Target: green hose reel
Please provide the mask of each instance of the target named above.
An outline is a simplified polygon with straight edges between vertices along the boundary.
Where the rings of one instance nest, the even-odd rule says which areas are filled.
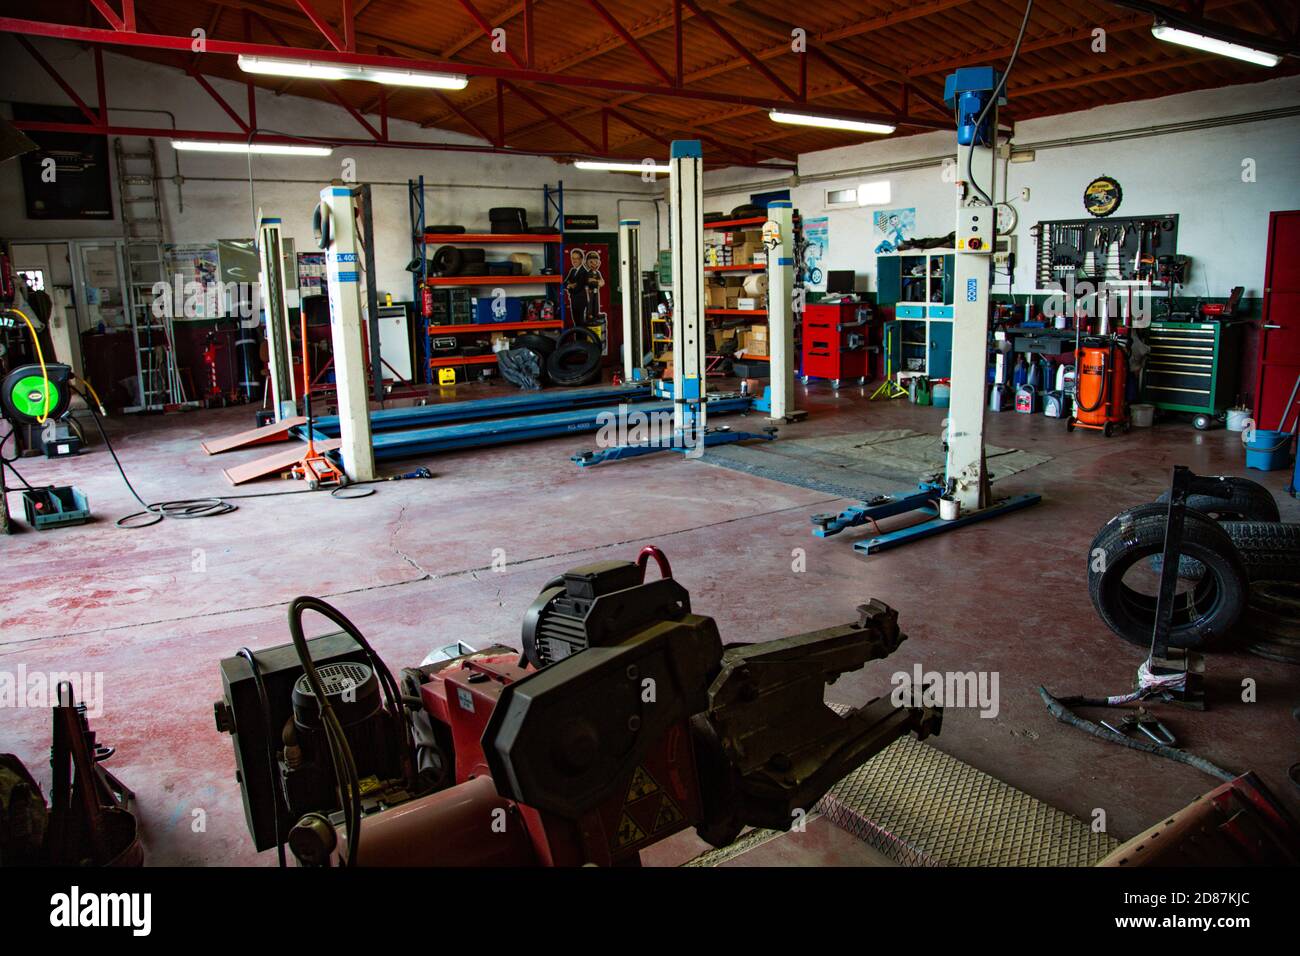
[[[0,403],[6,416],[17,425],[35,424],[44,419],[58,420],[68,412],[71,395],[69,381],[71,374],[70,366],[59,364],[48,364],[44,375],[40,366],[34,364],[17,367],[5,378],[0,390]],[[47,408],[47,375],[48,379],[48,413]]]

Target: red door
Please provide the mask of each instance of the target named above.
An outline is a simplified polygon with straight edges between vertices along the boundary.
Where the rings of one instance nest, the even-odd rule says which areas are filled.
[[[1297,402],[1287,409],[1287,402],[1300,374],[1300,210],[1270,213],[1266,270],[1255,394],[1256,398],[1255,421],[1260,429],[1277,429],[1285,416],[1288,428],[1293,422]]]

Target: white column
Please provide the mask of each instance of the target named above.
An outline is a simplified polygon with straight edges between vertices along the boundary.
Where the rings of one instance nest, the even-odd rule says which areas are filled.
[[[333,353],[341,436],[341,450],[344,471],[351,481],[365,481],[375,478],[375,470],[368,405],[365,356],[362,343],[363,312],[360,291],[359,260],[353,195],[349,187],[331,186],[321,190],[322,219],[332,234],[327,249],[327,273]]]
[[[770,383],[770,419],[784,421],[794,414],[795,376],[793,290],[794,279],[793,238],[793,210],[791,201],[781,200],[768,203],[768,225],[765,231],[774,241],[767,245],[767,295]]]
[[[703,294],[704,279],[703,266],[702,181],[703,163],[701,142],[697,140],[674,140],[670,152],[669,210],[673,289],[674,436],[690,443],[702,437],[706,424],[705,336]]]
[[[642,359],[646,350],[643,336],[644,318],[641,313],[642,305],[642,286],[639,260],[640,220],[628,219],[619,221],[620,283],[622,299],[623,378],[626,383],[641,379]]]
[[[280,218],[263,217],[259,224],[257,244],[260,258],[261,303],[265,316],[273,410],[277,422],[296,413],[296,384],[293,374],[289,317],[283,261],[282,227]]]
[[[977,510],[990,503],[984,455],[984,431],[986,408],[987,346],[992,258],[995,242],[996,208],[984,203],[969,185],[958,191],[954,278],[954,308],[950,403],[947,434],[947,479],[956,481],[956,494],[963,512]],[[968,182],[968,155],[970,175],[990,197],[997,197],[995,150],[991,145],[957,146],[957,179]],[[997,130],[997,109],[995,104],[986,120],[991,130]]]

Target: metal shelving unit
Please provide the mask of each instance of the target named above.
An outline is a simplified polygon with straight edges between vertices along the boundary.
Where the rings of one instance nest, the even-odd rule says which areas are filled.
[[[412,231],[412,262],[419,265],[413,269],[413,296],[424,330],[421,340],[423,366],[429,383],[435,382],[438,368],[495,364],[495,354],[434,356],[431,341],[436,336],[484,335],[493,332],[554,330],[563,328],[565,311],[563,295],[555,304],[556,319],[535,321],[433,324],[429,291],[435,289],[499,287],[531,285],[552,286],[562,283],[560,254],[563,237],[563,185],[543,186],[544,215],[552,233],[427,233],[424,180],[421,176],[408,182],[408,210]],[[554,274],[477,276],[428,276],[428,249],[429,245],[526,245],[542,247],[543,268],[550,268]]]

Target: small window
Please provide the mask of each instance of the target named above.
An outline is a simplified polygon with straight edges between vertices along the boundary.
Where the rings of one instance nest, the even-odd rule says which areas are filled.
[[[857,199],[859,206],[869,206],[888,205],[891,201],[891,183],[887,179],[873,182],[861,184],[856,191]]]
[[[29,287],[34,291],[44,291],[45,287],[44,278],[44,274],[42,270],[18,270],[18,275],[26,280]]]
[[[858,204],[857,188],[840,188],[838,189],[827,189],[825,193],[825,208],[851,207]]]

